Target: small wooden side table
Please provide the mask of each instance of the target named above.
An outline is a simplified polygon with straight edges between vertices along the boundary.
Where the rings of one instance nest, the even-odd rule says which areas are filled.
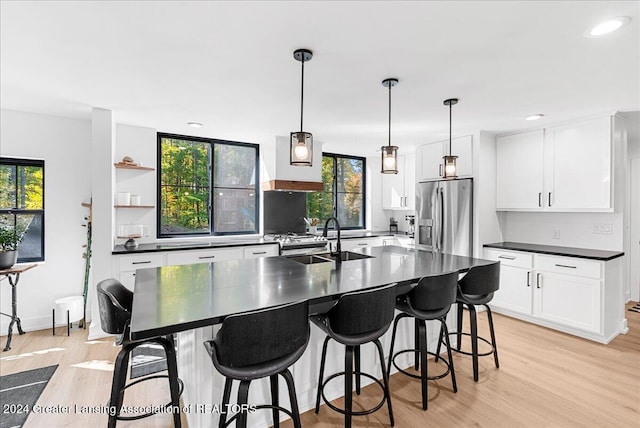
[[[14,324],[17,324],[17,328],[20,335],[24,334],[21,325],[21,321],[17,314],[17,286],[21,273],[29,270],[37,266],[37,264],[33,264],[29,265],[15,266],[8,269],[0,270],[0,275],[7,277],[12,289],[12,311],[11,315],[0,312],[0,314],[11,318],[11,320],[8,329],[7,341],[3,351],[7,351],[11,349],[10,345],[11,345],[13,329]]]

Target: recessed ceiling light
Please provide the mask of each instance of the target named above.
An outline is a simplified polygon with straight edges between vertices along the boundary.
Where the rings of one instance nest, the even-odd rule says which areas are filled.
[[[196,122],[189,122],[186,124],[194,128],[200,128],[204,125],[202,123]]]
[[[619,29],[620,28],[630,22],[630,18],[625,16],[616,17],[600,23],[594,27],[585,34],[586,37],[599,37],[607,34]]]
[[[542,114],[534,114],[529,116],[528,117],[527,115],[526,120],[530,121],[542,119],[541,118],[545,116]]]

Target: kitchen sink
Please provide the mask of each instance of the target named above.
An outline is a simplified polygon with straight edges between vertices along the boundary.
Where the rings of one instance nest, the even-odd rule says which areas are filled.
[[[341,254],[341,258],[342,262],[347,261],[357,260],[369,258],[375,258],[372,256],[366,255],[364,254],[347,251],[342,251]],[[336,257],[336,256],[329,253],[323,254],[325,253],[317,255],[319,256],[329,258],[335,261]]]
[[[320,253],[322,254],[310,255],[287,256],[287,258],[300,263],[307,264],[314,264],[321,263],[332,262],[336,260],[336,256],[329,253]],[[356,253],[348,251],[342,251],[341,254],[341,262],[363,259],[370,258],[374,258],[373,256],[365,255],[360,253]]]
[[[299,263],[306,264],[312,264],[332,262],[334,260],[327,258],[325,258],[314,255],[299,255],[295,256],[287,256],[287,259],[288,258]]]

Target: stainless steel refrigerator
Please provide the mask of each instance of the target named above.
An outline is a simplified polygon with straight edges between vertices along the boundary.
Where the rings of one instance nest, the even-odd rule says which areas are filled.
[[[459,180],[450,180],[423,182],[417,184],[416,215],[415,222],[417,226],[416,237],[416,245],[418,249],[436,252],[446,253],[471,257],[473,250],[472,242],[473,196],[473,179],[461,179]]]

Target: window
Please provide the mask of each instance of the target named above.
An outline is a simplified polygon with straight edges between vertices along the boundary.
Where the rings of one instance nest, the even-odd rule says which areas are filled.
[[[365,180],[366,162],[365,158],[342,155],[323,153],[322,164],[322,178],[325,189],[321,192],[308,193],[307,198],[307,217],[316,217],[324,221],[330,217],[335,216],[343,229],[365,229]]]
[[[44,260],[44,160],[21,159],[0,157],[0,224],[15,227],[19,234],[24,231],[23,241],[18,245],[18,262],[32,262]]]
[[[158,133],[158,200],[158,237],[198,235],[248,234],[258,232],[257,218],[259,204],[257,186],[258,180],[258,145],[252,144]]]

